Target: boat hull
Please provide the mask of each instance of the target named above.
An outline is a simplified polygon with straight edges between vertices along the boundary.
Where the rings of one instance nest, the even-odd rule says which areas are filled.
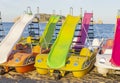
[[[24,73],[35,70],[34,64],[30,64],[30,65],[18,67],[15,67],[16,72],[20,73]]]
[[[78,78],[82,77],[86,74],[93,68],[95,60],[95,54],[97,53],[93,53],[92,56],[88,55],[88,56],[82,54],[86,54],[85,53],[87,49],[86,49],[82,52],[84,53],[81,53],[82,56],[77,55],[77,56],[74,54],[70,56],[66,62],[66,65],[63,67],[55,69],[53,68],[48,67],[47,62],[48,55],[46,54],[42,54],[42,55],[40,54],[36,56],[35,65],[36,69],[39,74],[46,74],[50,73],[51,76],[52,74],[53,76],[54,72],[59,71],[59,73],[63,76],[64,76],[66,72],[72,72],[74,77],[78,77]],[[89,60],[88,58],[89,56]]]

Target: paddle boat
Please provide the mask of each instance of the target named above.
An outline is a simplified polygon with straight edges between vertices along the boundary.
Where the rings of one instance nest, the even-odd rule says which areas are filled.
[[[49,46],[50,41],[52,40],[52,36],[54,32],[56,25],[56,24],[58,21],[60,17],[61,16],[57,16],[53,15],[54,16],[51,16],[48,23],[47,24],[43,33],[40,37],[39,41],[37,43],[35,42],[34,44],[32,37],[28,37],[27,36],[26,41],[25,43],[21,43],[19,40],[19,44],[18,42],[14,47],[13,49],[12,47],[11,54],[10,52],[9,56],[5,57],[6,61],[3,61],[0,65],[0,74],[4,74],[4,73],[9,71],[10,70],[14,68],[17,72],[22,73],[24,73],[35,69],[34,65],[35,61],[35,58],[38,53],[44,53],[48,52],[50,47]],[[13,26],[17,25],[15,24],[19,22],[19,20],[18,20]],[[21,21],[24,21],[24,17],[23,20]],[[34,28],[33,26],[32,28]],[[10,39],[9,41],[11,41]],[[42,48],[42,52],[41,50]]]
[[[107,76],[108,73],[112,70],[117,71],[115,70],[120,70],[120,55],[119,57],[120,51],[119,52],[120,47],[120,43],[119,45],[120,39],[119,38],[120,32],[120,28],[119,30],[120,26],[120,17],[119,16],[117,17],[116,30],[114,38],[110,38],[105,40],[101,48],[98,52],[96,56],[96,60],[95,65],[97,69],[98,73],[103,74],[101,75]]]
[[[55,79],[59,79],[63,76],[68,72],[72,72],[75,78],[76,77],[82,77],[91,70],[94,64],[95,60],[95,56],[97,52],[99,46],[96,46],[99,44],[100,46],[100,43],[97,38],[96,40],[95,38],[94,42],[98,42],[97,43],[93,45],[98,47],[96,48],[97,47],[92,48],[92,45],[89,45],[89,47],[85,47],[84,45],[87,37],[87,34],[91,18],[93,14],[91,13],[85,13],[84,17],[82,22],[83,22],[81,26],[81,30],[79,34],[81,38],[78,38],[78,41],[73,41],[74,35],[75,30],[78,23],[80,19],[80,17],[78,16],[74,16],[68,15],[62,26],[57,38],[51,48],[50,53],[46,54],[38,54],[35,60],[35,66],[38,73],[42,75],[43,74],[50,74],[50,76],[54,76]],[[72,49],[71,46],[72,42],[76,43],[77,44],[73,44]],[[71,53],[70,54],[71,48],[73,53]],[[70,33],[69,35],[67,34]],[[79,53],[78,51],[79,49]]]

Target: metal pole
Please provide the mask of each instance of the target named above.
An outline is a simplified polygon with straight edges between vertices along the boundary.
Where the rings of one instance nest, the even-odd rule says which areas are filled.
[[[80,15],[81,25],[82,23],[82,8],[80,8]]]
[[[82,18],[82,8],[80,8],[80,15]]]
[[[118,11],[118,16],[120,16],[120,8]]]
[[[37,7],[37,14],[39,14],[39,7]]]
[[[27,7],[27,13],[31,15],[32,15],[31,7],[29,7],[31,6]]]
[[[73,15],[73,9],[74,8],[70,7],[70,15]]]
[[[62,10],[60,10],[60,16],[62,16]]]
[[[0,20],[1,18],[1,10],[0,12]]]
[[[57,14],[56,13],[55,9],[54,11],[53,9],[53,15]]]

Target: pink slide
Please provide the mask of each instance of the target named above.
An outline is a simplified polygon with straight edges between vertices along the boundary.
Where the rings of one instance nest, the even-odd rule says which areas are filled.
[[[113,49],[112,54],[111,60],[110,60],[112,64],[116,66],[120,66],[120,18],[117,18],[116,30],[113,44],[113,48],[112,51]]]
[[[82,47],[85,43],[85,41],[87,37],[89,27],[91,19],[93,15],[93,13],[84,13],[84,16],[82,21],[81,30],[79,33],[79,36],[81,36],[77,38],[77,42],[81,42],[80,43],[76,43],[75,47],[73,47],[77,50],[80,50],[81,47],[82,49]],[[81,45],[81,46],[80,47],[80,45]]]

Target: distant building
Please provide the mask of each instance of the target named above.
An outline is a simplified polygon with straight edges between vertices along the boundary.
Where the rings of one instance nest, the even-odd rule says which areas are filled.
[[[100,19],[98,19],[97,24],[103,24],[103,21]]]

